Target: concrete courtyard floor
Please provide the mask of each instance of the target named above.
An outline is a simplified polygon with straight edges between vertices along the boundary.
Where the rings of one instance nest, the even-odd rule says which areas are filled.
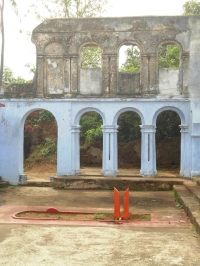
[[[103,265],[166,266],[174,265],[181,266],[196,266],[200,264],[200,239],[194,230],[183,210],[178,207],[174,199],[172,191],[142,192],[130,192],[130,211],[134,213],[149,213],[153,216],[151,221],[133,222],[132,226],[120,224],[104,223],[96,222],[96,224],[88,223],[53,221],[45,221],[17,220],[12,218],[10,215],[17,211],[32,209],[45,210],[49,207],[55,207],[59,210],[77,210],[112,211],[113,207],[113,191],[62,190],[58,190],[48,187],[11,187],[0,189],[0,265],[5,266],[37,266],[56,265],[60,266],[71,265]],[[119,193],[123,196],[123,191]]]

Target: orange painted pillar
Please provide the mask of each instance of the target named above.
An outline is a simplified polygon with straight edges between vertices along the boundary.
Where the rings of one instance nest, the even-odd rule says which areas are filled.
[[[124,219],[128,219],[129,217],[129,189],[128,187],[124,193],[124,213],[123,217]]]
[[[114,189],[114,218],[115,218],[119,219],[120,217],[120,197],[119,192],[115,187]]]

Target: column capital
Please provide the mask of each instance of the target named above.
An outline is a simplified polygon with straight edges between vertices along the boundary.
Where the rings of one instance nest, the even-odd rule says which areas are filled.
[[[141,131],[141,132],[148,133],[155,133],[156,131],[156,125],[140,125]]]
[[[183,52],[182,54],[182,58],[189,58],[189,52]]]
[[[102,131],[103,132],[110,133],[114,133],[118,132],[117,128],[118,130],[118,126],[116,125],[103,125],[102,127],[101,125]]]
[[[155,53],[144,53],[140,55],[143,57],[156,57],[157,54]]]
[[[71,125],[71,132],[74,133],[79,133],[80,131],[81,126],[79,125]]]
[[[183,133],[188,133],[189,127],[189,125],[185,124],[179,125],[180,129],[181,128],[180,132]]]

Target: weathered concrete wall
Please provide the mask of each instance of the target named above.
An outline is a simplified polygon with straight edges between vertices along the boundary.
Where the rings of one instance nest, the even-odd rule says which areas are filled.
[[[179,69],[159,69],[159,92],[161,95],[172,96],[176,96],[180,95],[180,91],[179,87],[180,87]]]
[[[195,74],[198,68],[199,26],[200,20],[199,16],[176,16],[172,17],[141,17],[109,18],[53,19],[44,22],[34,29],[32,36],[32,40],[37,48],[38,68],[37,91],[38,97],[47,97],[52,94],[55,89],[55,94],[60,93],[64,98],[73,97],[83,93],[86,97],[85,89],[89,87],[91,79],[80,67],[81,55],[81,50],[84,45],[96,45],[100,47],[102,51],[102,71],[101,82],[99,79],[96,95],[101,91],[102,96],[111,97],[117,97],[121,95],[132,97],[144,97],[153,98],[160,95],[165,89],[165,96],[174,97],[195,97],[197,93],[195,89],[198,83],[199,75]],[[170,90],[175,89],[174,84],[174,77],[169,76],[169,79],[165,74],[165,82],[160,82],[158,64],[158,52],[160,45],[165,43],[179,45],[180,51],[180,63],[179,76],[176,93]],[[120,47],[125,44],[129,44],[137,45],[141,54],[141,66],[140,77],[136,74],[121,74],[118,69],[119,53]],[[51,70],[47,68],[45,62],[50,60],[54,63]],[[170,86],[168,94],[165,87]],[[84,80],[84,90],[82,85],[81,80]],[[44,68],[44,74],[40,71]],[[94,89],[92,94],[95,94]]]
[[[101,95],[102,93],[102,73],[101,69],[95,68],[94,69],[90,68],[84,68],[80,69],[80,94],[92,96],[95,95]]]

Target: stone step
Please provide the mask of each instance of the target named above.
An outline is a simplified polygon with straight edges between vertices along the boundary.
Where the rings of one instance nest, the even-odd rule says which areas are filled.
[[[195,197],[199,204],[200,204],[200,186],[193,182],[189,181],[185,181],[184,184],[184,185],[193,196]]]
[[[60,176],[54,178],[53,187],[59,189],[100,189],[104,190],[109,189],[113,189],[115,186],[119,190],[126,190],[128,187],[132,191],[161,191],[172,190],[175,184],[183,185],[184,180],[179,178],[153,178],[131,177],[132,178],[124,177],[93,177],[89,176],[81,177]]]
[[[190,184],[182,185],[174,185],[174,187],[173,188],[178,198],[179,202],[183,205],[183,209],[184,209],[191,222],[195,227],[198,233],[200,234],[200,206],[199,202],[194,195],[192,191],[192,194],[191,191],[185,186],[189,186],[189,185]],[[190,186],[191,187],[192,187],[192,185]],[[186,183],[188,183],[187,181]],[[191,182],[192,184],[192,181]]]

